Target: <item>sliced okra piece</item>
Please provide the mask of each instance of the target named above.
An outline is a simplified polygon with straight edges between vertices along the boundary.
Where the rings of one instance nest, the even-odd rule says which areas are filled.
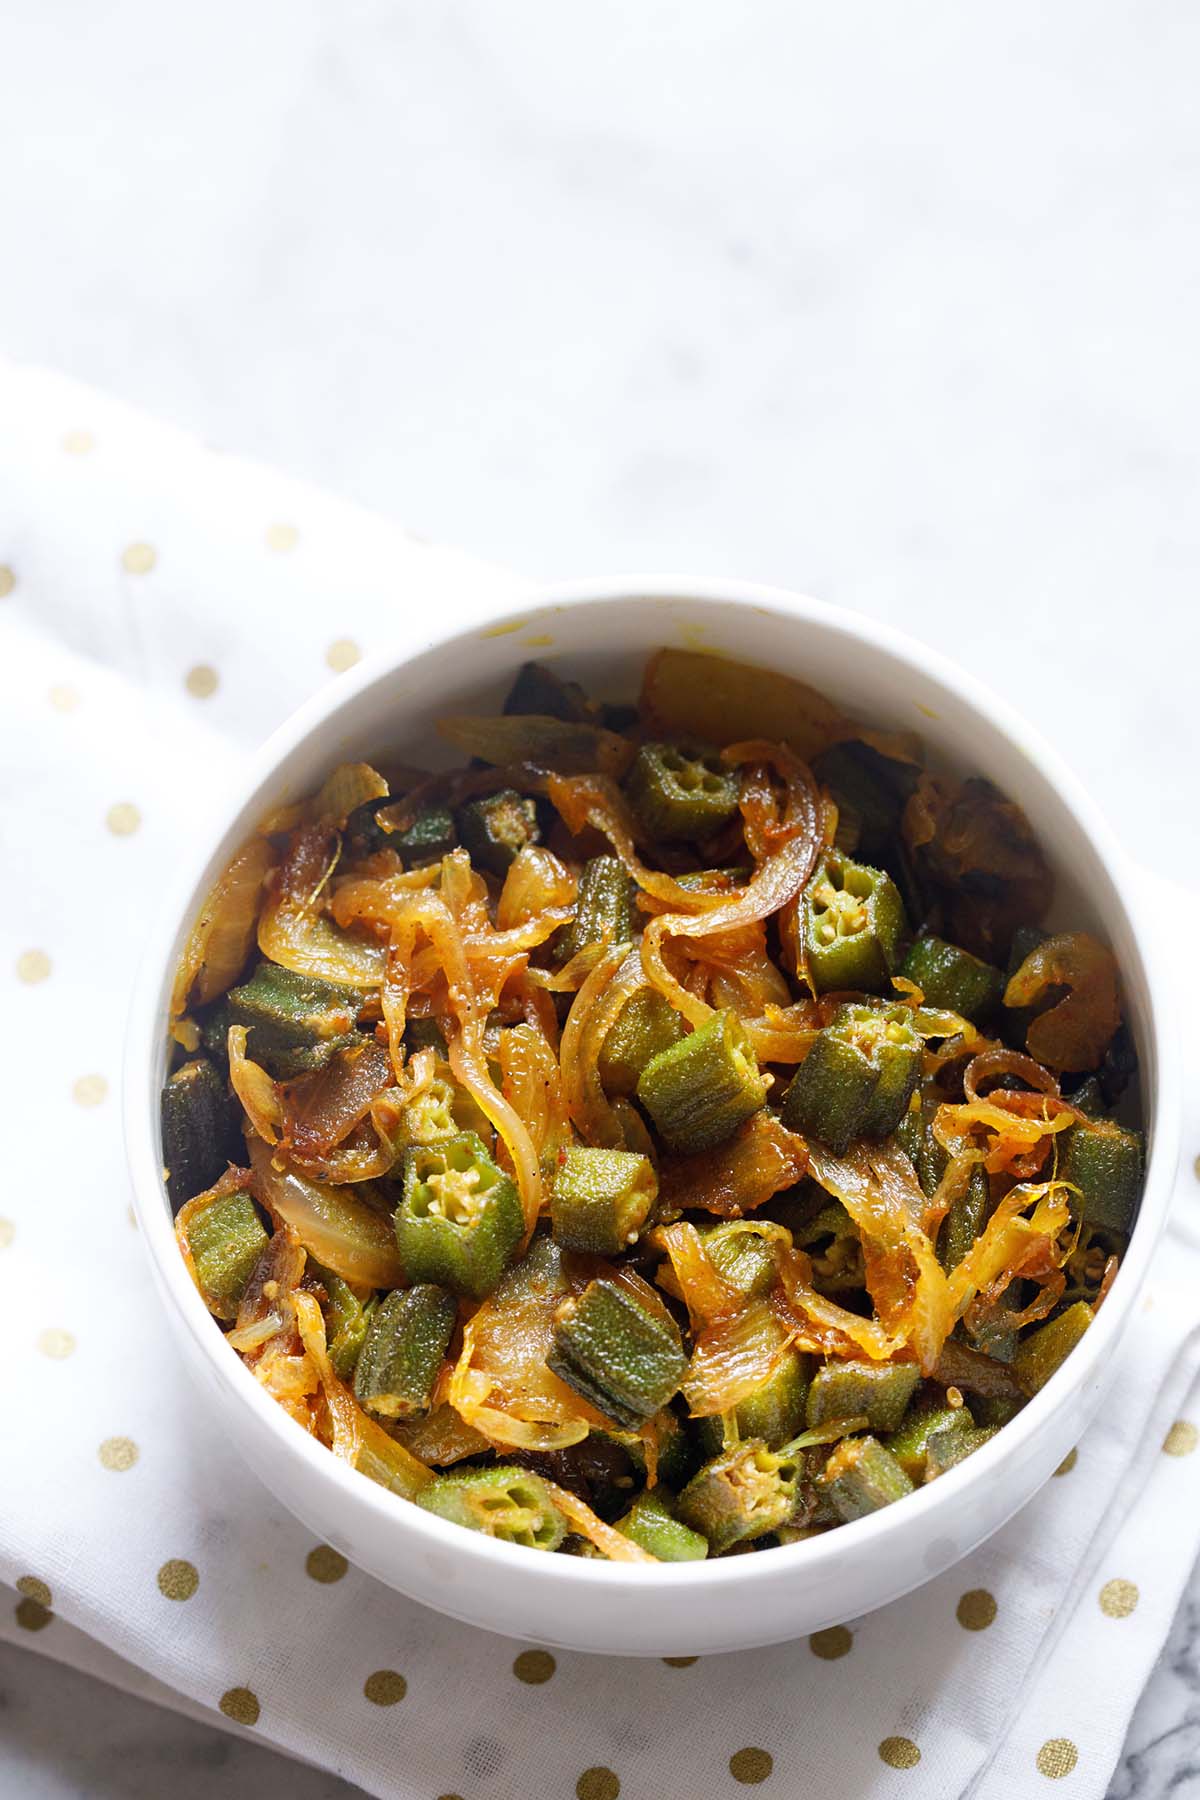
[[[538,1550],[553,1551],[559,1548],[566,1534],[566,1525],[541,1477],[530,1471],[507,1464],[489,1468],[474,1468],[455,1474],[438,1476],[417,1494],[417,1504],[433,1514],[498,1540]]]
[[[266,960],[260,962],[249,982],[231,990],[226,997],[227,1022],[248,1028],[247,1050],[251,1059],[261,1064],[275,1080],[287,1080],[325,1066],[338,1051],[363,1041],[354,1031],[363,1000],[361,992],[298,973]]]
[[[458,839],[454,818],[448,807],[438,805],[421,809],[408,827],[400,831],[383,832],[382,845],[397,852],[406,867],[417,866],[439,860],[455,847]]]
[[[401,1117],[401,1137],[406,1144],[427,1144],[458,1136],[460,1128],[455,1115],[455,1106],[458,1096],[456,1085],[444,1067],[439,1067],[429,1082],[403,1109]]]
[[[549,666],[530,660],[520,666],[504,703],[503,712],[505,716],[532,715],[555,718],[568,723],[590,722],[592,714],[585,692],[578,683],[564,680]]]
[[[816,1369],[809,1386],[806,1409],[806,1424],[812,1429],[841,1420],[865,1417],[872,1430],[889,1433],[899,1427],[920,1378],[920,1368],[914,1363],[877,1364],[864,1361],[826,1362]]]
[[[332,1271],[310,1259],[309,1265],[326,1290],[327,1300],[325,1308],[326,1334],[331,1364],[341,1380],[348,1381],[352,1377],[374,1309],[374,1300],[362,1301],[347,1282]]]
[[[354,1379],[354,1394],[365,1410],[388,1419],[408,1418],[428,1407],[434,1384],[453,1334],[457,1313],[455,1298],[444,1288],[428,1283],[390,1292],[374,1311],[358,1358]]]
[[[895,1132],[897,1143],[908,1157],[916,1171],[926,1128],[926,1123],[918,1091],[915,1090]]]
[[[1093,1322],[1093,1309],[1086,1302],[1078,1301],[1022,1339],[1012,1360],[1012,1372],[1027,1397],[1036,1394],[1056,1372]]]
[[[781,1116],[787,1128],[825,1143],[840,1155],[854,1137],[885,1138],[904,1120],[921,1068],[921,1041],[912,1027],[910,1010],[904,1006],[876,1007],[851,1003],[840,1006],[831,1021],[819,1034],[784,1096]]]
[[[1057,1173],[1076,1190],[1069,1198],[1085,1224],[1104,1231],[1129,1234],[1141,1195],[1143,1171],[1143,1141],[1140,1134],[1124,1128],[1105,1118],[1069,1128]]]
[[[947,1273],[956,1268],[972,1247],[987,1220],[991,1203],[989,1178],[980,1164],[971,1170],[965,1189],[953,1202],[942,1224],[937,1241],[938,1259]]]
[[[429,1016],[410,1016],[405,1018],[404,1043],[406,1051],[410,1056],[426,1049],[433,1049],[443,1060],[447,1053],[447,1044],[443,1028],[439,1020]]]
[[[211,1311],[219,1318],[232,1321],[255,1267],[268,1244],[268,1237],[250,1196],[245,1191],[218,1197],[192,1214],[188,1222],[187,1239],[200,1291]]]
[[[802,1461],[790,1444],[773,1451],[760,1439],[752,1439],[720,1452],[702,1467],[679,1496],[676,1506],[677,1517],[706,1538],[712,1555],[718,1555],[771,1533],[787,1522],[794,1508]]]
[[[638,1080],[636,1094],[669,1147],[685,1153],[708,1149],[732,1135],[739,1125],[765,1104],[766,1088],[744,1028],[731,1009],[716,1013],[700,1027],[651,1059]]]
[[[788,1442],[804,1428],[807,1399],[810,1387],[811,1357],[790,1347],[781,1362],[761,1385],[737,1404],[733,1413],[741,1438],[759,1437],[772,1449]]]
[[[845,1439],[829,1458],[819,1482],[842,1522],[852,1522],[902,1498],[913,1491],[913,1484],[898,1461],[876,1438],[870,1435]]]
[[[661,1485],[641,1493],[623,1517],[617,1520],[615,1528],[660,1561],[669,1562],[699,1560],[707,1557],[709,1548],[707,1539],[676,1518]]]
[[[725,1281],[748,1298],[764,1296],[776,1284],[777,1268],[771,1242],[753,1225],[740,1220],[732,1220],[717,1225],[703,1233],[704,1249],[710,1261]]]
[[[1008,1423],[1019,1413],[1025,1403],[1023,1399],[1000,1395],[972,1396],[971,1411],[977,1426],[999,1428]]]
[[[460,840],[475,867],[500,876],[504,875],[522,848],[540,841],[535,802],[511,789],[503,789],[496,793],[467,803],[458,810],[457,825]]]
[[[932,1480],[943,1474],[980,1448],[996,1435],[997,1427],[989,1426],[955,1431],[945,1431],[935,1434],[930,1442],[927,1460],[926,1480]]]
[[[801,907],[801,939],[805,970],[816,993],[843,990],[869,991],[883,989],[900,962],[900,948],[907,929],[901,897],[889,875],[835,852],[828,854],[804,890]]]
[[[847,739],[818,754],[812,761],[813,774],[834,799],[839,811],[839,837],[844,822],[853,824],[854,845],[865,855],[881,855],[898,829],[905,799],[915,783],[917,769],[890,761],[864,743]]]
[[[198,1057],[179,1068],[165,1083],[161,1098],[161,1147],[168,1193],[175,1211],[188,1200],[216,1184],[229,1162],[239,1162],[244,1156],[239,1110],[230,1093],[224,1078],[207,1057]]]
[[[925,1003],[931,1007],[951,1011],[973,1022],[985,1019],[1000,1006],[1006,981],[1001,970],[943,939],[930,935],[917,938],[911,945],[900,970],[901,975],[921,988]]]
[[[548,1363],[550,1369],[613,1422],[631,1429],[663,1408],[677,1390],[688,1363],[677,1326],[666,1311],[652,1312],[627,1289],[603,1277],[591,1282],[578,1297],[567,1301],[559,1308]]]
[[[553,1236],[565,1249],[608,1256],[619,1255],[635,1242],[653,1207],[658,1187],[656,1172],[648,1157],[633,1152],[575,1145],[564,1152],[556,1170],[550,1204]]]
[[[698,1467],[695,1449],[688,1431],[669,1406],[657,1416],[658,1438],[657,1476],[673,1493],[680,1490]]]
[[[1072,1091],[1065,1095],[1075,1107],[1085,1114],[1089,1119],[1098,1120],[1105,1117],[1107,1108],[1102,1087],[1097,1075],[1089,1075]]]
[[[405,1152],[402,1197],[395,1214],[395,1234],[400,1258],[409,1281],[443,1285],[453,1292],[481,1300],[495,1288],[525,1229],[519,1193],[511,1177],[497,1166],[474,1131],[436,1142],[411,1146]]]
[[[611,1096],[628,1096],[633,1094],[643,1071],[653,1058],[686,1036],[686,1024],[681,1014],[656,990],[646,987],[635,991],[621,1009],[606,1036],[599,1056],[598,1069],[605,1091]]]
[[[883,1439],[884,1444],[913,1483],[919,1485],[925,1480],[928,1469],[931,1444],[943,1434],[973,1433],[976,1428],[972,1414],[964,1404],[955,1408],[937,1401],[911,1406],[899,1427]]]
[[[732,818],[737,810],[739,787],[737,773],[725,767],[715,751],[679,747],[668,743],[646,743],[640,747],[626,779],[626,792],[647,839],[658,842],[704,841]]]
[[[634,934],[633,896],[635,884],[618,858],[605,855],[592,858],[585,863],[579,882],[574,919],[555,934],[553,948],[557,960],[564,963],[591,944],[616,944],[630,941]]]

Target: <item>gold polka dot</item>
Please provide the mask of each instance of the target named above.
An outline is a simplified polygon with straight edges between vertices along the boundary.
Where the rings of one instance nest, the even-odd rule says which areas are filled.
[[[16,1229],[14,1222],[6,1218],[0,1218],[0,1248],[7,1248],[14,1240]]]
[[[202,699],[210,697],[217,689],[219,680],[216,670],[205,664],[198,664],[190,669],[185,678],[185,688],[191,696]]]
[[[697,1656],[680,1656],[676,1657],[665,1657],[661,1660],[668,1666],[680,1668],[693,1666],[698,1660]]]
[[[1200,1180],[1200,1155],[1197,1155],[1193,1164],[1193,1171],[1198,1180]]]
[[[846,1626],[835,1626],[814,1633],[808,1639],[811,1652],[822,1660],[836,1660],[848,1654],[853,1644],[853,1634]]]
[[[30,949],[23,952],[17,959],[16,968],[18,979],[27,984],[37,984],[48,978],[51,972],[51,960],[42,949]]]
[[[1062,1778],[1071,1774],[1078,1763],[1078,1749],[1070,1739],[1056,1738],[1045,1741],[1037,1753],[1036,1766],[1041,1774],[1050,1779]]]
[[[193,1596],[199,1586],[199,1575],[194,1565],[187,1560],[173,1559],[164,1563],[157,1572],[157,1585],[161,1594],[171,1601],[186,1601]]]
[[[1070,1473],[1076,1466],[1078,1459],[1078,1448],[1072,1448],[1054,1472],[1055,1477],[1065,1476]]]
[[[1123,1619],[1131,1615],[1136,1608],[1140,1597],[1137,1585],[1125,1579],[1112,1579],[1105,1584],[1098,1597],[1101,1610],[1110,1619]]]
[[[141,816],[138,808],[130,802],[121,802],[113,805],[106,814],[106,825],[110,832],[118,836],[127,836],[136,832],[141,822]]]
[[[104,1468],[113,1472],[125,1472],[132,1468],[138,1459],[139,1453],[137,1445],[130,1439],[122,1436],[105,1439],[99,1447],[98,1454],[100,1462]]]
[[[15,1618],[19,1627],[29,1631],[39,1631],[50,1623],[54,1616],[48,1608],[36,1600],[29,1598],[21,1598],[15,1609]]]
[[[328,667],[335,672],[344,672],[360,660],[362,653],[358,645],[351,639],[345,638],[334,641],[328,648],[325,658]]]
[[[77,1079],[73,1087],[73,1098],[78,1105],[85,1107],[93,1107],[102,1103],[107,1096],[108,1086],[106,1078],[98,1074],[89,1074]]]
[[[550,1680],[556,1669],[555,1658],[544,1650],[531,1649],[520,1653],[515,1659],[512,1666],[513,1673],[521,1681],[530,1685],[540,1685]]]
[[[62,439],[62,449],[68,453],[75,455],[83,455],[91,451],[95,443],[95,439],[90,431],[83,429],[74,429],[66,433]]]
[[[993,1624],[997,1611],[997,1604],[992,1594],[983,1588],[964,1593],[957,1604],[956,1617],[962,1628],[972,1631],[981,1631]]]
[[[39,1605],[48,1609],[52,1604],[52,1596],[50,1588],[42,1579],[32,1576],[26,1575],[18,1578],[15,1585],[18,1592]]]
[[[330,1546],[322,1545],[314,1548],[307,1556],[305,1567],[310,1578],[322,1584],[330,1584],[338,1581],[344,1577],[349,1566],[346,1558]]]
[[[385,1669],[375,1671],[367,1677],[363,1689],[365,1697],[374,1704],[381,1706],[391,1706],[403,1700],[407,1691],[407,1683],[404,1677],[396,1671]]]
[[[157,554],[152,546],[143,542],[134,542],[127,546],[122,554],[121,560],[123,568],[129,573],[138,575],[147,574],[156,566]]]
[[[44,1355],[55,1360],[62,1360],[70,1356],[76,1348],[76,1340],[69,1331],[59,1328],[47,1328],[41,1332],[37,1340],[37,1348]]]
[[[258,1699],[252,1691],[244,1687],[235,1687],[226,1691],[220,1698],[219,1708],[224,1715],[242,1725],[253,1726],[257,1723],[260,1716],[260,1707]]]
[[[767,1751],[756,1747],[746,1747],[734,1753],[729,1760],[730,1774],[739,1782],[747,1785],[758,1784],[767,1780],[773,1769],[773,1758]]]
[[[603,1766],[596,1766],[586,1769],[579,1777],[576,1784],[576,1800],[616,1800],[620,1793],[620,1781],[612,1770]]]
[[[48,695],[49,704],[57,711],[65,713],[75,710],[79,704],[79,696],[77,691],[68,684],[58,684],[50,688]]]
[[[285,523],[273,523],[266,529],[265,538],[268,547],[274,551],[284,553],[294,549],[299,539],[298,529],[293,525]]]
[[[16,586],[16,578],[13,570],[8,565],[0,565],[0,598],[8,597]]]
[[[878,1753],[881,1760],[890,1767],[897,1769],[909,1769],[915,1767],[921,1759],[921,1753],[918,1747],[911,1739],[901,1736],[888,1736],[878,1745]]]
[[[1186,1420],[1179,1420],[1173,1423],[1166,1436],[1162,1448],[1166,1454],[1176,1457],[1188,1456],[1195,1450],[1198,1439],[1197,1427],[1191,1422]]]

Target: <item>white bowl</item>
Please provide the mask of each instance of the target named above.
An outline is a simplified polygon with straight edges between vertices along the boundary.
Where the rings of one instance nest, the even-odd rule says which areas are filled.
[[[430,619],[310,701],[253,758],[149,948],[132,1011],[126,1073],[126,1129],[139,1220],[176,1340],[228,1436],[282,1503],[350,1560],[400,1591],[454,1617],[528,1641],[590,1651],[649,1655],[700,1654],[770,1644],[819,1629],[888,1603],[951,1565],[1004,1523],[1047,1479],[1093,1417],[1167,1212],[1178,1141],[1178,1080],[1165,991],[1141,915],[1128,906],[1130,868],[1086,794],[1032,729],[940,655],[866,619],[787,593],[743,583],[637,578],[543,590],[501,619],[483,608],[445,635]],[[1144,1198],[1128,1254],[1095,1324],[1053,1379],[998,1436],[960,1466],[895,1506],[807,1542],[752,1556],[683,1565],[633,1566],[536,1553],[494,1542],[433,1517],[351,1471],[284,1414],[226,1345],[192,1285],[175,1243],[163,1182],[158,1117],[172,971],[199,905],[221,867],[271,807],[312,791],[333,764],[406,747],[431,752],[431,721],[441,714],[499,707],[516,666],[529,655],[549,657],[605,698],[633,696],[647,654],[662,643],[709,649],[803,677],[863,720],[917,729],[947,765],[988,775],[1025,808],[1057,875],[1054,919],[1094,928],[1115,947],[1138,1051],[1149,1147]]]

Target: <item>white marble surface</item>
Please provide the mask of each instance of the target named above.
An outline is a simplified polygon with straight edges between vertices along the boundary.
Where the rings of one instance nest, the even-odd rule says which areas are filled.
[[[1,15],[0,350],[60,367],[192,426],[213,442],[281,464],[476,552],[546,576],[648,566],[745,574],[811,590],[935,638],[1020,703],[1065,749],[1144,860],[1200,880],[1194,801],[1200,569],[1197,469],[1200,114],[1194,101],[1200,12],[1177,3],[1012,0],[1006,7],[818,5],[811,0],[643,0],[587,9],[552,0],[208,0],[204,7],[42,0]],[[0,1657],[0,1791],[45,1798],[142,1795],[225,1790],[323,1800],[346,1789],[8,1652]],[[1115,1800],[1200,1792],[1200,1590],[1137,1717]]]

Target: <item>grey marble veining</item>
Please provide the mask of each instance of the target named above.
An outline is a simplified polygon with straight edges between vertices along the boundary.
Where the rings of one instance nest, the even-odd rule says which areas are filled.
[[[1003,7],[822,7],[813,0],[661,0],[588,10],[552,0],[253,0],[164,9],[152,0],[45,0],[2,10],[0,351],[57,366],[193,428],[210,442],[276,463],[466,548],[546,577],[640,566],[741,574],[806,589],[904,626],[950,651],[1033,717],[1082,773],[1129,847],[1159,868],[1200,883],[1194,804],[1200,650],[1196,299],[1200,286],[1200,112],[1195,103],[1200,10],[1133,0],[1012,0]],[[241,1792],[320,1800],[348,1789],[7,1650],[1,1653],[0,1794],[54,1800]],[[1135,1720],[1112,1800],[1200,1793],[1200,1598],[1191,1600]]]

